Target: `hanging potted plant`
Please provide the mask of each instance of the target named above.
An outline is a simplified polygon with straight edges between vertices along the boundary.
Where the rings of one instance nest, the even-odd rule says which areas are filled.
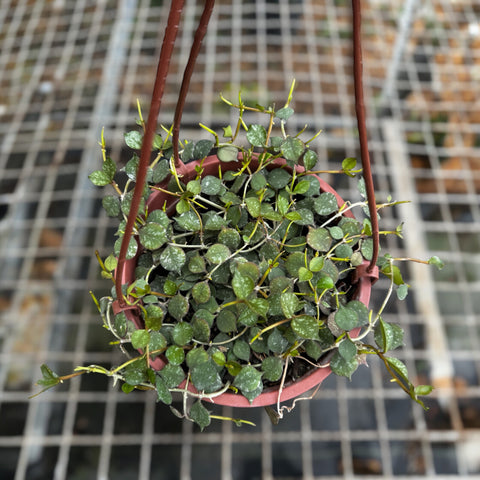
[[[276,416],[280,418],[287,407],[282,402],[298,398],[321,383],[330,373],[350,377],[370,353],[380,357],[392,377],[415,401],[432,390],[430,386],[412,386],[404,364],[386,353],[403,344],[403,329],[382,319],[381,315],[392,292],[404,299],[408,289],[392,256],[378,257],[378,218],[367,149],[361,82],[360,19],[359,2],[353,0],[354,18],[356,100],[362,157],[363,176],[360,182],[361,202],[346,202],[321,178],[323,162],[310,147],[312,140],[288,129],[294,83],[283,106],[247,107],[239,94],[238,102],[224,101],[238,112],[237,125],[225,127],[221,135],[202,125],[211,138],[199,141],[179,140],[180,121],[190,79],[214,1],[207,1],[193,44],[179,96],[173,127],[158,135],[156,121],[181,10],[172,6],[147,123],[138,109],[140,130],[126,133],[126,144],[135,151],[123,171],[127,179],[121,188],[116,180],[117,166],[107,155],[102,132],[103,167],[89,176],[95,186],[113,185],[116,194],[105,196],[103,203],[108,215],[119,218],[118,238],[113,253],[100,262],[103,275],[115,282],[112,295],[96,301],[105,326],[114,336],[128,360],[111,370],[100,366],[78,367],[72,375],[58,376],[44,365],[39,383],[47,389],[67,378],[89,372],[102,373],[121,381],[124,392],[140,389],[156,390],[158,400],[171,405],[175,392],[183,396],[183,411],[173,411],[205,428],[213,418],[204,402],[244,407],[276,405]],[[384,302],[377,313],[368,309],[371,288],[380,270],[391,280]],[[358,172],[355,159],[345,159],[339,172],[354,177]],[[265,123],[247,123],[249,111],[265,116]],[[354,208],[370,212],[367,218],[355,218]],[[424,263],[441,264],[436,257]],[[400,234],[400,230],[382,233]]]

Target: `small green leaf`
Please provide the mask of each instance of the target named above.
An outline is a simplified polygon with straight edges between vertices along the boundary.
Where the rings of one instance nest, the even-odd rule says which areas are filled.
[[[136,238],[131,237],[129,243],[127,250],[126,259],[129,260],[135,257],[136,253],[137,253],[138,245],[135,239]],[[122,242],[122,238],[118,238],[115,242],[114,247],[114,251],[117,258],[120,252]]]
[[[273,356],[271,357],[267,357],[263,360],[262,364],[263,378],[268,381],[274,382],[278,381],[281,377],[283,372],[283,361],[277,357]]]
[[[302,219],[302,217],[300,213],[296,211],[289,211],[285,216],[286,219],[293,222],[301,221]]]
[[[238,362],[232,361],[228,361],[225,365],[225,366],[227,369],[229,374],[233,376],[237,376],[241,371],[242,367]]]
[[[208,410],[204,407],[200,401],[196,401],[190,409],[189,416],[200,428],[202,430],[210,425],[211,419]]]
[[[172,333],[172,338],[176,345],[183,346],[187,344],[192,340],[193,336],[193,329],[190,323],[184,322],[180,322],[174,325]],[[187,307],[188,309],[188,304]]]
[[[335,248],[335,255],[337,258],[349,260],[353,254],[353,250],[351,246],[346,244],[340,244],[339,246]]]
[[[430,394],[433,390],[433,387],[429,385],[419,385],[415,387],[414,390],[415,395],[421,396],[425,396]]]
[[[205,319],[201,318],[195,318],[192,322],[193,334],[193,338],[201,342],[208,342],[210,335],[210,327],[208,323]]]
[[[123,169],[122,169],[127,175],[130,180],[135,181],[136,181],[137,171],[139,163],[139,157],[135,154],[127,163]]]
[[[267,184],[267,181],[265,176],[262,172],[258,172],[254,174],[253,174],[251,178],[251,185],[253,190],[255,191],[259,191],[263,189]]]
[[[125,367],[124,374],[125,382],[133,386],[141,384],[147,380],[146,371],[146,367],[145,363],[143,359],[139,359],[130,364]]]
[[[346,157],[342,162],[342,170],[346,173],[348,174],[351,170],[355,168],[357,161],[356,163],[356,158],[350,157]]]
[[[112,179],[109,175],[104,172],[100,170],[95,170],[97,171],[92,172],[88,177],[92,183],[96,186],[105,186],[111,183]]]
[[[304,267],[301,267],[299,270],[298,275],[299,281],[303,282],[304,281],[308,281],[312,279],[313,278],[313,274],[311,271]]]
[[[163,309],[157,305],[147,305],[145,308],[146,313],[145,324],[145,328],[149,330],[159,330],[161,327],[164,314]],[[145,297],[144,302],[145,304]]]
[[[265,318],[267,314],[269,307],[269,303],[267,299],[261,298],[255,298],[246,302],[249,309],[258,315]]]
[[[295,312],[300,308],[300,302],[295,294],[291,292],[285,292],[281,294],[280,299],[281,308],[286,318],[292,318],[295,314]]]
[[[307,150],[304,155],[303,158],[303,163],[305,170],[312,170],[316,165],[318,161],[318,158],[317,153],[311,150]]]
[[[293,115],[294,111],[291,107],[284,107],[280,109],[275,113],[275,115],[276,117],[284,121],[285,121]]]
[[[358,251],[353,253],[350,259],[350,262],[353,267],[356,267],[362,264],[363,262],[363,255],[359,252]]]
[[[232,128],[229,124],[227,127],[222,127],[223,129],[223,137],[226,138],[231,138],[233,135]]]
[[[315,224],[314,223],[314,218],[313,214],[310,210],[302,208],[300,208],[294,213],[297,213],[300,217],[293,222],[297,224],[298,225],[302,225],[302,226]]]
[[[332,239],[329,232],[326,228],[320,228],[310,228],[306,238],[308,245],[312,247],[314,250],[325,252],[329,250],[331,243]]]
[[[116,217],[121,213],[120,202],[119,198],[115,196],[111,195],[106,195],[102,200],[102,205],[106,212],[109,217]]]
[[[177,246],[169,245],[163,250],[159,258],[160,264],[166,270],[175,272],[179,272],[186,261],[186,255],[183,249]]]
[[[219,330],[224,333],[228,333],[232,332],[236,330],[236,319],[235,315],[232,311],[224,309],[219,314],[216,320],[216,324]]]
[[[300,268],[305,267],[305,263],[304,254],[301,252],[295,252],[290,255],[286,258],[285,266],[289,274],[294,277],[298,277],[299,272]]]
[[[206,195],[217,195],[222,191],[223,187],[222,180],[217,177],[211,175],[207,175],[202,179],[201,184],[202,192]]]
[[[348,331],[356,327],[358,322],[358,316],[355,311],[352,310],[341,305],[335,314],[335,321],[339,328],[343,330]]]
[[[123,383],[121,387],[123,393],[127,394],[132,392],[135,388],[134,386],[127,383]]]
[[[289,345],[288,341],[278,328],[274,328],[268,337],[267,343],[269,350],[275,353],[279,354],[285,352]]]
[[[223,162],[232,162],[237,161],[238,155],[238,150],[236,147],[232,146],[228,145],[230,146],[225,146],[218,149],[217,155],[220,161]]]
[[[116,167],[115,163],[110,157],[106,157],[105,161],[103,163],[102,167],[102,171],[110,178],[110,182],[112,182],[114,178],[116,171]]]
[[[343,230],[339,227],[337,226],[332,227],[328,228],[328,230],[332,238],[336,240],[340,240],[343,239],[344,234]]]
[[[238,299],[243,300],[247,298],[253,291],[255,287],[255,283],[250,276],[242,275],[238,274],[240,273],[235,273],[232,280],[232,287],[234,292]]]
[[[224,262],[229,258],[231,254],[230,249],[226,246],[222,244],[213,244],[207,251],[205,255],[208,261],[213,264],[218,265]]]
[[[367,238],[361,241],[361,252],[363,256],[366,260],[371,260],[371,259],[373,255],[373,239],[371,238]]]
[[[131,131],[124,134],[125,142],[129,147],[136,150],[140,150],[142,146],[143,138],[142,134],[138,131]]]
[[[275,168],[269,172],[267,177],[268,183],[274,190],[279,190],[285,187],[291,180],[291,176],[285,169],[281,168]]]
[[[184,149],[181,155],[183,162],[187,162],[193,159],[195,144],[193,141],[185,141],[184,145]]]
[[[301,315],[292,319],[291,324],[292,329],[296,334],[302,338],[315,340],[318,339],[318,332],[319,328],[317,320],[313,317],[308,315]]]
[[[195,146],[193,154],[193,159],[196,160],[200,160],[206,157],[210,152],[214,145],[214,142],[210,140],[199,140],[199,141],[195,143]]]
[[[249,197],[245,199],[245,203],[248,211],[253,218],[257,218],[260,214],[260,210],[261,206],[260,202],[257,197]]]
[[[235,378],[233,385],[238,388],[243,392],[241,393],[255,391],[259,386],[261,382],[262,374],[254,366],[248,365],[243,367],[239,374]]]
[[[192,297],[197,303],[201,304],[206,302],[210,299],[211,293],[210,287],[207,281],[206,281],[195,284],[192,290]]]
[[[218,242],[227,246],[229,249],[234,250],[239,246],[241,240],[240,235],[236,229],[230,228],[222,228],[218,236]]]
[[[180,215],[189,211],[190,209],[190,204],[186,198],[181,198],[175,206],[176,210],[176,212]]]
[[[233,352],[235,356],[242,360],[247,361],[249,361],[250,357],[250,347],[248,343],[246,341],[242,340],[236,340],[233,347]]]
[[[163,140],[160,134],[155,134],[153,142],[153,149],[160,150],[162,150],[163,146]]]
[[[180,294],[178,294],[171,298],[168,304],[168,311],[171,316],[177,320],[181,320],[187,313],[189,308],[188,300]]]
[[[408,290],[409,286],[407,284],[403,284],[398,287],[396,291],[398,299],[400,300],[404,300],[407,296],[408,294]]]
[[[296,194],[303,194],[307,192],[310,188],[310,182],[306,180],[302,180],[304,181],[300,181],[295,187],[293,192]]]
[[[162,377],[156,374],[155,385],[158,397],[158,400],[167,405],[170,405],[172,402],[172,395]]]
[[[337,211],[338,209],[338,203],[336,198],[333,194],[329,192],[324,192],[319,197],[314,200],[314,208],[317,213],[322,216],[326,216]]]
[[[298,138],[287,137],[281,144],[281,150],[282,154],[286,160],[290,160],[296,162],[297,162],[299,158],[303,153],[305,149],[304,143]]]
[[[185,354],[183,349],[179,346],[176,345],[172,345],[166,350],[165,355],[170,364],[175,365],[181,365],[183,362],[185,358]]]
[[[113,254],[110,254],[104,261],[104,265],[107,271],[112,272],[117,268],[118,260]]]
[[[54,372],[45,364],[42,364],[40,368],[42,375],[42,379],[38,380],[37,384],[47,388],[50,388],[60,383],[60,377]]]
[[[358,367],[358,362],[355,356],[348,361],[343,358],[337,350],[333,356],[330,362],[330,367],[333,373],[339,376],[343,376],[351,379],[352,374],[355,372]]]
[[[150,333],[150,339],[149,348],[150,352],[151,352],[159,350],[163,350],[165,349],[167,345],[167,341],[165,337],[162,333],[155,331],[151,332]]]
[[[246,137],[249,143],[253,146],[260,147],[264,146],[267,138],[267,133],[265,129],[262,125],[258,125],[254,124],[249,127],[247,132]]]
[[[181,228],[187,231],[194,232],[201,230],[201,225],[200,220],[194,211],[189,210],[175,217],[174,219]]]
[[[345,338],[339,345],[338,347],[338,351],[339,353],[343,358],[346,362],[349,362],[356,356],[357,352],[357,348],[354,342],[352,342],[349,338]]]
[[[156,164],[153,169],[152,178],[152,183],[157,184],[163,181],[170,173],[170,169],[169,162],[165,159]]]
[[[170,295],[172,296],[176,294],[178,290],[178,288],[177,284],[173,281],[169,279],[166,279],[163,288],[163,290],[166,295]]]
[[[188,268],[188,269],[191,273],[198,274],[202,273],[206,271],[206,265],[204,259],[198,254],[195,255],[189,259]]]
[[[211,355],[212,360],[218,365],[218,366],[223,367],[225,366],[226,360],[225,356],[222,351],[221,351],[217,349],[212,349],[213,351]]]
[[[191,350],[187,353],[186,358],[186,363],[189,368],[194,368],[194,367],[204,363],[209,362],[210,358],[208,354],[203,348],[199,347]]]
[[[357,314],[358,318],[357,326],[361,326],[367,324],[369,320],[369,311],[367,307],[361,301],[355,300],[351,300],[353,301],[348,302],[346,306],[349,309],[353,311]]]
[[[428,263],[428,264],[436,266],[438,270],[441,270],[445,265],[443,261],[437,256],[433,256],[429,258]]]
[[[393,282],[397,285],[401,285],[405,283],[402,277],[400,270],[397,265],[391,265],[390,263],[386,263],[381,269],[382,273],[386,275],[389,278],[393,280]]]
[[[403,341],[404,333],[401,327],[395,324],[387,323],[381,317],[374,331],[374,337],[375,341],[378,346],[384,353],[388,351],[399,347],[403,345]]]
[[[314,360],[317,361],[320,356],[322,355],[323,351],[322,347],[318,341],[317,341],[310,340],[305,343],[305,351],[309,357],[310,357]]]
[[[116,332],[121,338],[125,337],[125,336],[127,332],[127,320],[126,316],[124,312],[122,312],[114,316],[114,328]]]
[[[398,359],[394,357],[385,357],[385,358],[390,366],[400,377],[400,378],[408,384],[410,383],[408,377],[408,372],[407,368],[403,362]]]
[[[167,240],[167,232],[164,226],[157,223],[148,223],[139,230],[139,239],[141,244],[148,250],[155,250],[161,247]]]
[[[201,185],[200,180],[196,179],[198,180],[192,180],[187,183],[186,190],[194,195],[199,195],[201,192]]]
[[[309,264],[309,268],[311,272],[318,272],[322,270],[324,265],[325,260],[324,257],[315,257],[311,259]]]
[[[285,216],[288,211],[289,205],[289,200],[280,194],[277,199],[277,208],[280,214],[284,216]]]
[[[167,364],[159,372],[165,383],[166,387],[170,389],[178,386],[185,378],[185,374],[181,366],[177,365]]]
[[[204,225],[204,229],[212,231],[215,230],[219,231],[227,225],[227,221],[221,216],[217,212],[209,211],[201,215]]]
[[[150,338],[149,332],[145,330],[135,330],[131,335],[131,340],[132,346],[136,349],[143,349],[149,344]]]
[[[192,382],[197,390],[202,391],[209,393],[213,392],[221,388],[222,382],[217,370],[215,363],[211,360],[192,367],[190,373]]]

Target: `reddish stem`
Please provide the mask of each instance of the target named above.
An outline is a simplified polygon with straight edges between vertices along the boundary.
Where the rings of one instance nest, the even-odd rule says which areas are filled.
[[[122,291],[121,281],[125,265],[127,251],[132,235],[133,229],[138,212],[147,173],[153,141],[157,126],[157,122],[166,81],[171,58],[184,4],[184,0],[172,0],[171,2],[169,15],[159,59],[151,103],[141,150],[136,182],[126,226],[121,245],[115,277],[115,287],[117,298],[122,308],[126,306]]]
[[[177,103],[175,112],[172,137],[173,147],[173,154],[176,168],[180,167],[179,150],[179,138],[180,124],[186,99],[189,88],[191,77],[193,73],[197,58],[200,51],[203,39],[206,33],[209,21],[215,4],[215,0],[206,0],[203,12],[199,22],[199,25],[196,31],[192,45],[188,61],[186,66]]]
[[[372,273],[378,257],[379,247],[379,231],[374,188],[368,145],[364,103],[363,82],[362,76],[363,72],[361,37],[361,9],[360,0],[352,0],[353,16],[353,47],[354,69],[355,104],[357,123],[359,134],[362,165],[371,223],[372,225],[373,249],[372,259],[367,269],[367,273]]]

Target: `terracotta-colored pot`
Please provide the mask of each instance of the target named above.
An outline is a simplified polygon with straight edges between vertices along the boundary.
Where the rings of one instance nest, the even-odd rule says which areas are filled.
[[[283,402],[299,396],[320,384],[332,373],[330,367],[313,369],[301,378],[293,382],[286,383],[282,391],[280,401]],[[212,399],[212,403],[237,407],[258,407],[276,404],[278,400],[278,387],[266,388],[251,404],[242,394],[226,392]],[[373,274],[367,275],[359,272],[355,298],[368,306],[370,298],[372,284],[378,276],[378,271],[375,267]],[[241,166],[241,162],[221,162],[213,155],[206,158],[202,164],[203,170],[202,176],[211,175],[218,175],[219,165],[223,172],[236,170]],[[150,211],[163,208],[165,204],[169,207],[174,205],[176,197],[157,190],[150,194],[147,204]],[[114,306],[114,313],[124,312],[128,319],[132,321],[139,330],[144,328],[143,320],[136,309],[129,308],[121,310],[115,301]],[[196,178],[197,174],[195,167],[199,162],[192,162],[187,164],[182,164],[177,170],[178,174],[182,176],[182,181],[185,183]],[[131,284],[135,278],[134,274],[138,257],[138,253],[136,257],[126,262],[122,277],[122,284]],[[321,191],[332,193],[336,198],[339,206],[343,205],[345,202],[332,187],[319,177],[315,175],[319,182]],[[159,356],[150,361],[150,366],[156,370],[161,370],[166,363],[164,356]],[[286,164],[285,159],[278,159],[268,167],[269,170]],[[361,330],[358,328],[350,332],[353,338]],[[348,217],[355,218],[349,209],[344,215]],[[189,390],[196,392],[192,384],[189,384]],[[357,271],[365,270],[365,263]],[[185,381],[178,387],[182,389],[185,385]],[[298,167],[298,171],[303,171],[303,167]],[[255,167],[255,158],[251,166]]]

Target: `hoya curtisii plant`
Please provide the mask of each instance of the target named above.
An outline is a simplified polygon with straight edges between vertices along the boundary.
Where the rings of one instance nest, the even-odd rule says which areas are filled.
[[[354,275],[356,268],[371,259],[373,247],[371,222],[367,215],[356,220],[351,211],[368,211],[366,199],[340,204],[334,194],[321,191],[317,174],[338,173],[354,177],[361,173],[352,157],[344,160],[340,171],[317,170],[324,163],[309,146],[315,137],[304,139],[304,131],[291,134],[286,125],[294,112],[290,105],[294,85],[283,108],[244,105],[240,95],[236,104],[223,100],[239,112],[237,125],[224,127],[221,135],[202,125],[212,139],[181,142],[180,153],[183,162],[197,161],[195,177],[185,183],[176,168],[172,153],[171,130],[165,129],[155,137],[153,160],[147,172],[147,181],[126,259],[138,258],[133,282],[123,286],[123,300],[139,314],[140,328],[129,320],[125,310],[114,312],[115,288],[110,296],[95,300],[105,326],[128,359],[111,370],[97,365],[77,367],[73,376],[85,373],[102,373],[121,382],[124,393],[137,389],[156,390],[159,401],[171,405],[175,393],[183,395],[182,409],[173,411],[205,428],[213,417],[204,403],[226,392],[234,392],[252,401],[267,388],[278,388],[277,417],[284,413],[279,401],[283,388],[311,369],[330,368],[335,375],[350,377],[369,355],[378,355],[395,382],[418,403],[423,404],[418,396],[430,393],[432,387],[412,385],[405,364],[389,353],[403,344],[403,330],[397,324],[386,322],[381,316],[393,292],[402,300],[409,290],[396,263],[403,260],[385,254],[377,263],[390,282],[381,308],[375,313],[355,297]],[[114,281],[121,241],[129,212],[145,125],[139,109],[139,129],[125,134],[126,145],[132,149],[132,158],[121,170],[107,155],[102,132],[103,166],[89,176],[95,186],[111,186],[112,193],[104,197],[103,204],[108,215],[120,220],[114,250],[105,260],[99,259],[103,276]],[[213,151],[222,163],[234,165],[233,169],[205,176],[202,165]],[[71,376],[60,377],[43,365],[43,379],[38,383],[48,388]],[[167,199],[159,209],[151,210],[149,199],[161,192]],[[246,123],[247,112],[265,115],[266,123]],[[160,357],[163,367],[158,371],[153,362]],[[381,233],[401,236],[401,225],[395,231]],[[358,190],[365,197],[362,178]],[[395,203],[378,204],[376,210]],[[441,263],[434,257],[425,263]]]

